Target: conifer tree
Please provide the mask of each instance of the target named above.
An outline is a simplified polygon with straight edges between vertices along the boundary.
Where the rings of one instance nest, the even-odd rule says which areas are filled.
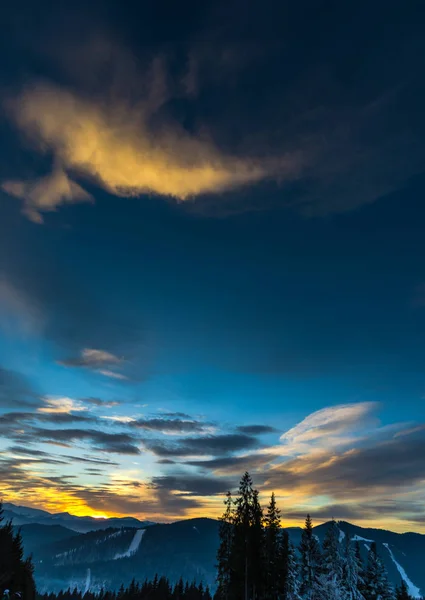
[[[299,550],[301,557],[300,561],[301,565],[300,576],[301,581],[300,592],[302,597],[306,600],[313,600],[319,597],[321,566],[321,553],[319,544],[317,539],[313,532],[313,528],[310,515],[307,516],[302,534]]]
[[[0,503],[0,584],[3,589],[9,589],[12,595],[19,592],[25,600],[34,600],[35,596],[35,587],[32,562],[30,558],[24,559],[24,553],[22,539],[20,532],[15,533],[13,528],[11,522],[4,523],[3,511],[1,501]]]
[[[405,581],[402,579],[399,587],[396,588],[396,600],[412,600],[412,597],[409,595],[407,587]]]
[[[366,600],[393,600],[394,596],[394,593],[388,581],[388,577],[385,568],[378,555],[377,550],[376,543],[373,542],[368,553],[368,560],[365,575],[365,588],[364,595]]]
[[[232,553],[234,542],[234,510],[232,498],[230,491],[226,494],[225,507],[225,511],[220,520],[219,531],[219,547],[217,553],[217,592],[216,596],[222,600],[228,600],[230,591],[232,567]]]
[[[271,600],[276,600],[281,597],[283,591],[285,586],[285,577],[282,575],[285,569],[283,553],[284,549],[284,544],[283,535],[280,528],[280,512],[276,505],[275,496],[273,492],[264,520],[265,526],[265,596]]]
[[[289,540],[287,535],[287,568],[286,587],[284,597],[287,600],[300,600],[299,566],[297,560],[295,549],[293,545]]]
[[[364,600],[361,590],[363,582],[360,573],[361,563],[360,551],[359,547],[357,556],[357,543],[354,547],[350,539],[346,534],[344,542],[343,563],[343,581],[344,597],[348,600]]]
[[[233,543],[231,555],[231,574],[230,597],[247,600],[255,600],[261,597],[263,588],[263,576],[264,570],[263,557],[264,547],[263,532],[263,514],[258,499],[258,492],[253,489],[251,476],[246,472],[240,482],[238,495],[235,501],[235,508],[233,520],[234,528]]]
[[[339,536],[339,530],[334,519],[329,524],[323,543],[323,571],[327,581],[332,582],[333,585],[339,587],[342,585],[343,568],[343,563],[340,549]]]

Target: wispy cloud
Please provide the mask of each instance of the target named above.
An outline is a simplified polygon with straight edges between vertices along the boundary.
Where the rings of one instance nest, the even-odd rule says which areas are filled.
[[[322,409],[311,414],[293,428],[281,435],[280,440],[283,445],[282,452],[290,455],[302,454],[309,451],[314,447],[328,448],[340,447],[353,440],[353,436],[362,431],[364,434],[366,422],[371,422],[371,415],[378,405],[373,402],[364,402],[360,403],[339,405]]]
[[[79,185],[70,179],[64,169],[58,166],[49,175],[28,182],[16,180],[16,181],[11,180],[3,183],[2,189],[10,195],[23,200],[24,204],[23,212],[28,218],[37,223],[43,223],[42,213],[56,210],[57,206],[67,203],[89,202],[93,201],[93,197]]]
[[[58,361],[60,365],[71,368],[83,368],[93,370],[107,377],[119,380],[128,380],[127,376],[112,369],[123,363],[124,359],[104,350],[91,348],[84,348],[81,352],[80,356],[75,357],[71,357]]]

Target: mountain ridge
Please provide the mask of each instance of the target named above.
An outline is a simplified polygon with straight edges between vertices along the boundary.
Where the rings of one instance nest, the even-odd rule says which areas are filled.
[[[71,527],[93,526],[98,524],[81,517],[64,521],[70,525],[65,527],[55,519],[48,520],[44,511],[31,510],[31,523],[20,524],[13,521],[15,527],[21,530],[26,555],[33,554],[37,586],[40,591],[55,591],[74,587],[85,590],[90,579],[89,589],[96,592],[102,588],[117,589],[122,583],[129,584],[133,578],[140,580],[152,578],[157,574],[167,576],[173,583],[180,578],[201,581],[214,588],[216,556],[218,544],[218,520],[207,518],[193,518],[167,523],[148,524],[130,517],[102,519],[101,527],[87,531],[77,531]],[[337,521],[341,541],[347,536],[354,541],[358,541],[362,557],[365,562],[371,542],[375,542],[392,584],[397,587],[403,578],[412,596],[421,597],[425,590],[425,574],[422,569],[425,559],[425,535],[412,531],[400,533],[378,528],[364,528],[345,521]],[[298,547],[301,538],[302,527],[285,527],[293,544]],[[315,526],[314,531],[322,544],[329,522]],[[11,513],[19,514],[19,508],[9,504],[4,512],[7,519]],[[129,522],[137,522],[137,527],[125,525]],[[21,506],[21,518],[27,508]]]

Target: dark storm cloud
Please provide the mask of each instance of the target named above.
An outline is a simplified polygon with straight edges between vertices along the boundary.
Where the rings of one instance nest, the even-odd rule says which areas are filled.
[[[150,419],[140,419],[129,423],[130,427],[152,431],[175,433],[187,433],[204,432],[210,425],[210,424],[192,420],[184,420],[180,418],[152,418]]]
[[[196,496],[208,496],[220,494],[224,494],[235,482],[221,478],[198,476],[191,476],[186,474],[184,475],[153,477],[152,484],[158,489],[163,489],[171,491],[178,491],[187,493]]]
[[[275,433],[278,431],[274,427],[266,425],[257,425],[245,425],[237,427],[238,431],[244,434],[253,435],[259,435],[271,433]]]
[[[150,442],[145,440],[144,445],[151,451],[158,456],[165,457],[172,457],[185,456],[197,454],[224,454],[260,446],[256,437],[240,434],[225,434],[212,436],[184,438],[178,443],[172,444],[166,444],[154,441]]]
[[[59,443],[69,444],[76,441],[86,441],[92,444],[99,449],[109,453],[134,454],[139,454],[140,450],[136,445],[136,438],[126,433],[109,433],[97,430],[89,429],[64,429],[52,430],[37,428],[33,428],[32,433],[33,437],[39,441],[47,441]]]

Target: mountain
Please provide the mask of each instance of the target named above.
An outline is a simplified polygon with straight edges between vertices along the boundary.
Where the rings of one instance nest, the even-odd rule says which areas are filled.
[[[81,533],[97,530],[104,530],[111,527],[121,528],[122,527],[144,527],[154,524],[150,521],[141,521],[133,517],[113,518],[101,519],[88,516],[79,517],[65,512],[52,514],[46,511],[16,505],[9,503],[3,503],[5,520],[12,520],[15,525],[26,525],[35,523],[41,525],[56,525]]]
[[[26,554],[33,554],[36,582],[40,591],[56,591],[70,587],[95,591],[104,588],[117,589],[121,583],[129,584],[133,578],[140,580],[151,578],[156,574],[166,576],[173,582],[179,579],[203,581],[214,588],[216,555],[218,543],[218,521],[210,519],[190,519],[168,524],[149,524],[130,518],[102,520],[97,528],[98,520],[85,517],[69,518],[31,509],[16,507],[11,512],[10,505],[6,505],[8,515],[13,512],[19,516],[19,521],[26,519],[32,522],[21,525],[21,529]],[[401,578],[405,580],[411,595],[417,597],[425,592],[425,535],[414,533],[400,534],[380,529],[362,528],[341,520],[338,524],[341,542],[347,536],[354,541],[359,541],[362,557],[365,562],[370,544],[374,541],[394,586],[399,585]],[[293,544],[299,546],[302,529],[294,527],[287,530]],[[322,543],[329,523],[325,523],[314,528],[315,534]],[[92,525],[90,532],[76,533],[75,522],[79,527]],[[136,527],[125,524],[135,522],[139,523]]]

